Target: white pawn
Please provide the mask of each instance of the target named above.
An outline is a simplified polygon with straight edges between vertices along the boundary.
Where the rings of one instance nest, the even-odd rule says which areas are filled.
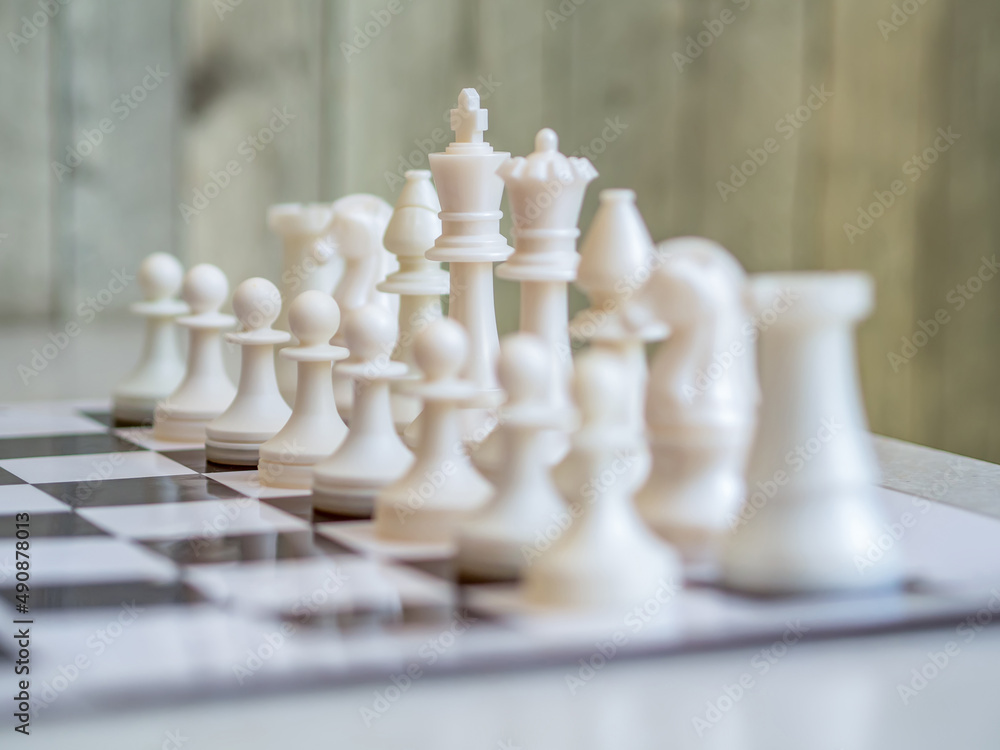
[[[413,463],[413,456],[403,443],[395,429],[391,408],[389,382],[407,375],[407,364],[390,360],[388,356],[396,339],[396,323],[390,311],[370,303],[350,313],[343,328],[351,357],[335,367],[339,373],[354,380],[354,401],[351,426],[347,437],[335,453],[315,466],[313,481],[313,507],[336,514],[368,517],[372,512],[374,498],[378,490],[400,478]]]
[[[185,368],[178,349],[174,320],[188,311],[187,305],[175,298],[182,285],[184,270],[177,258],[167,253],[157,252],[144,259],[139,269],[138,280],[143,292],[144,301],[133,304],[130,311],[147,319],[144,347],[138,363],[130,373],[116,386],[113,396],[113,417],[117,423],[135,424],[148,423],[153,419],[156,403],[170,395],[183,380]]]
[[[751,454],[748,476],[749,499],[722,551],[722,579],[729,587],[765,594],[807,593],[872,588],[899,584],[901,573],[899,548],[881,548],[877,562],[868,557],[885,531],[886,518],[877,494],[878,464],[867,425],[857,372],[854,338],[855,325],[870,314],[874,303],[873,280],[862,272],[802,272],[751,276],[748,290],[753,314],[769,324],[759,337],[759,367],[762,396],[759,426]]]
[[[295,400],[290,418],[280,431],[260,446],[259,477],[262,485],[296,489],[311,488],[313,465],[331,455],[345,439],[348,430],[338,413],[334,399],[331,372],[333,362],[347,357],[348,350],[328,343],[340,327],[340,310],[333,298],[317,290],[309,290],[297,296],[288,309],[288,320],[292,335],[299,341],[298,345],[282,349],[278,355],[297,362],[298,374]]]
[[[187,442],[205,442],[207,423],[225,411],[233,399],[236,390],[225,371],[221,343],[221,332],[237,323],[235,317],[220,313],[219,309],[228,295],[228,282],[222,270],[212,264],[199,264],[190,269],[184,277],[182,296],[193,314],[178,319],[178,324],[189,329],[189,339],[187,367],[184,379],[175,391],[156,407],[153,432],[155,438],[166,441]]]
[[[644,477],[646,464],[641,460],[641,436],[634,431],[629,414],[629,393],[621,387],[625,380],[625,365],[610,352],[592,349],[577,359],[574,386],[576,400],[582,416],[582,427],[572,438],[572,446],[566,459],[554,471],[554,478],[572,510],[573,519],[564,533],[525,570],[523,589],[526,600],[543,607],[592,609],[618,614],[656,595],[664,586],[679,585],[682,577],[679,559],[675,552],[645,527],[632,502],[633,492]]]
[[[514,580],[535,556],[526,554],[550,528],[560,528],[559,522],[567,516],[565,505],[550,477],[551,445],[560,434],[553,430],[568,427],[569,411],[559,408],[550,401],[554,359],[545,341],[531,334],[517,332],[502,339],[498,367],[499,381],[509,398],[500,411],[500,426],[489,438],[498,438],[502,448],[502,469],[491,479],[496,485],[496,493],[485,510],[459,528],[456,566],[460,574],[471,578],[497,580]]]
[[[415,351],[416,363],[425,376],[421,383],[412,385],[412,392],[424,400],[421,430],[414,463],[403,477],[380,492],[376,498],[374,518],[376,535],[386,539],[427,543],[448,543],[453,541],[457,526],[483,507],[492,493],[492,486],[475,471],[464,449],[460,407],[476,397],[478,390],[474,384],[459,377],[469,355],[469,343],[464,329],[453,320],[445,318],[434,322],[417,337]]]
[[[281,307],[281,296],[276,286],[264,278],[250,278],[241,283],[235,291],[232,304],[242,328],[240,332],[226,334],[226,341],[242,346],[241,369],[236,396],[228,409],[207,425],[206,456],[209,461],[226,464],[257,466],[260,445],[280,431],[292,412],[280,394],[275,369],[274,346],[290,341],[290,334],[272,329]]]

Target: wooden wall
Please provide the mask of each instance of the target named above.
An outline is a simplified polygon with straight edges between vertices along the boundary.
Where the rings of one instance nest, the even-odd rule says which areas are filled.
[[[216,261],[236,280],[253,274],[278,276],[278,251],[263,222],[266,206],[277,201],[327,199],[363,190],[394,200],[401,168],[427,165],[422,151],[446,145],[434,138],[462,86],[477,85],[491,113],[488,139],[498,148],[524,154],[543,125],[557,129],[564,152],[587,148],[601,176],[590,189],[581,224],[586,229],[601,187],[630,186],[655,238],[696,232],[721,241],[751,270],[865,268],[878,279],[879,308],[860,333],[863,380],[874,430],[1000,462],[1000,396],[994,386],[1000,353],[993,325],[1000,313],[1000,282],[989,280],[966,300],[959,289],[997,249],[1000,217],[1000,5],[990,0],[665,0],[654,2],[595,0],[281,0],[73,0],[29,39],[22,35],[24,19],[39,13],[39,0],[10,0],[0,5],[0,28],[8,40],[0,52],[0,157],[0,316],[73,316],[77,302],[105,286],[114,268],[129,267],[151,250],[175,250],[186,262]],[[50,165],[105,117],[117,118],[115,103],[157,65],[169,74],[70,173],[57,175]],[[907,188],[864,233],[849,237],[843,228],[898,179]],[[772,137],[778,148],[739,189],[722,196],[718,185]],[[240,171],[194,216],[179,208],[232,160]],[[942,309],[949,318],[913,357],[893,365],[888,358]],[[914,182],[912,157],[934,144],[938,127],[959,135]],[[259,153],[245,140],[269,124],[274,108],[287,113],[288,123]],[[501,329],[516,325],[516,286],[497,282]],[[833,92],[804,121],[784,119],[808,103],[812,88]],[[375,35],[358,36],[377,17],[391,19]],[[116,309],[136,296],[132,290],[113,302]],[[702,46],[707,25],[721,32]]]

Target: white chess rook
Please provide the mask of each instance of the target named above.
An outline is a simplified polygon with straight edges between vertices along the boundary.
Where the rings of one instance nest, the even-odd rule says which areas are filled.
[[[443,153],[431,153],[428,157],[441,203],[442,233],[425,257],[430,260],[450,263],[449,317],[458,322],[468,333],[469,355],[461,376],[475,385],[478,394],[473,409],[462,410],[463,436],[467,441],[480,442],[495,425],[488,412],[502,400],[502,393],[497,382],[495,369],[499,348],[494,302],[493,263],[506,260],[513,251],[499,231],[500,207],[504,185],[496,170],[510,157],[508,152],[495,152],[482,136],[488,128],[488,112],[480,107],[479,93],[469,87],[460,92],[457,108],[451,111],[451,125],[456,137]]]
[[[878,467],[867,425],[858,379],[854,339],[854,326],[871,313],[874,298],[873,282],[867,274],[856,272],[801,272],[750,277],[751,313],[773,320],[760,336],[758,355],[762,394],[759,427],[751,454],[747,503],[733,524],[735,528],[722,551],[723,582],[734,588],[765,594],[817,592],[882,587],[900,582],[899,548],[889,549],[875,565],[858,565],[884,528],[885,519],[876,491]]]
[[[567,504],[571,520],[547,550],[551,536],[540,538],[535,549],[536,555],[524,570],[523,595],[528,602],[541,607],[596,610],[621,617],[631,608],[682,582],[679,559],[675,552],[645,527],[633,504],[633,492],[645,478],[647,465],[641,459],[642,439],[629,418],[629,395],[622,388],[625,365],[612,352],[593,348],[578,358],[573,391],[582,417],[582,428],[572,436],[571,453],[553,470],[553,476]]]
[[[372,513],[374,498],[378,490],[400,478],[410,467],[414,458],[396,432],[392,417],[389,386],[390,381],[407,375],[408,367],[403,363],[389,360],[388,355],[396,338],[396,322],[388,311],[375,305],[365,305],[348,316],[344,326],[351,357],[335,366],[355,382],[355,394],[351,426],[346,439],[332,455],[315,466],[313,478],[313,507],[336,514],[366,517]]]
[[[275,435],[286,424],[291,412],[279,391],[275,368],[274,347],[290,340],[291,334],[271,328],[281,308],[281,296],[274,284],[264,278],[250,278],[241,283],[234,292],[233,307],[242,328],[240,332],[226,334],[226,340],[241,347],[241,370],[236,395],[228,409],[207,425],[206,456],[209,461],[225,464],[257,466],[260,445]]]
[[[492,486],[476,472],[464,450],[459,408],[477,395],[476,386],[458,376],[468,356],[468,342],[464,330],[453,320],[442,318],[418,335],[415,352],[418,367],[424,374],[424,380],[411,386],[413,393],[424,400],[423,420],[414,463],[402,478],[382,490],[376,497],[374,513],[376,534],[383,539],[425,543],[452,543],[458,525],[483,507],[492,493]]]
[[[377,286],[390,273],[398,269],[398,260],[383,247],[383,239],[393,208],[378,196],[364,194],[354,194],[338,199],[332,206],[331,220],[325,231],[326,240],[344,262],[343,273],[334,291],[333,296],[344,316],[366,304],[379,304],[396,315],[399,307],[399,296],[378,291]],[[349,423],[353,396],[352,380],[335,372],[333,376],[335,398],[341,415]],[[342,329],[331,343],[341,347],[347,346]]]
[[[311,488],[313,467],[317,462],[331,455],[345,439],[348,430],[336,409],[331,374],[332,362],[348,357],[347,349],[328,344],[340,327],[340,310],[334,299],[321,291],[311,290],[298,295],[289,307],[289,326],[299,345],[282,349],[279,355],[297,363],[298,381],[291,417],[280,431],[260,446],[258,472],[261,483],[267,486],[300,489]]]
[[[193,314],[178,319],[177,323],[189,330],[187,367],[184,379],[175,391],[156,406],[153,434],[159,440],[179,442],[205,442],[207,423],[228,408],[237,391],[226,374],[222,355],[221,332],[235,325],[236,319],[218,311],[228,295],[228,282],[223,272],[216,266],[209,264],[199,264],[190,269],[184,277],[182,296]]]
[[[531,334],[517,332],[502,339],[498,369],[499,379],[509,398],[500,410],[501,424],[488,440],[499,438],[502,470],[490,479],[496,484],[496,491],[488,506],[459,528],[456,568],[466,578],[493,580],[514,580],[532,559],[532,552],[547,533],[569,519],[566,507],[550,477],[552,435],[569,427],[571,411],[551,403],[549,389],[555,359],[545,341]]]
[[[441,296],[449,292],[449,276],[439,263],[425,259],[425,253],[441,234],[440,204],[428,170],[410,170],[405,173],[405,182],[384,235],[384,246],[399,259],[399,270],[389,276],[377,286],[378,291],[399,295],[399,333],[392,359],[405,365],[410,377],[418,377],[413,351],[416,334],[442,316]],[[401,433],[416,419],[422,407],[419,399],[396,387],[392,394],[392,411],[396,429]]]
[[[144,301],[133,304],[130,311],[146,319],[146,329],[143,349],[136,367],[115,387],[113,395],[113,418],[120,424],[148,424],[153,420],[156,403],[170,395],[184,378],[185,366],[177,345],[175,319],[189,311],[187,305],[175,298],[181,287],[184,272],[180,262],[172,255],[165,253],[152,253],[141,263],[138,274],[138,280],[144,296]]]
[[[328,203],[284,203],[271,206],[267,213],[267,222],[271,231],[281,239],[283,266],[281,277],[284,303],[274,328],[288,332],[287,306],[299,293],[310,290],[318,290],[328,294],[332,293],[343,272],[344,260],[335,253],[332,244],[326,241],[325,233],[332,214],[332,206]],[[293,361],[279,357],[276,364],[279,387],[288,405],[295,400],[296,368]]]
[[[660,346],[651,364],[646,401],[646,419],[652,457],[650,477],[635,498],[641,513],[649,525],[692,561],[718,561],[718,549],[745,497],[745,468],[755,421],[759,390],[756,379],[754,333],[745,305],[746,274],[734,257],[719,244],[700,237],[681,237],[659,244],[660,259],[649,280],[639,293],[632,314],[642,310],[670,327],[670,338]]]

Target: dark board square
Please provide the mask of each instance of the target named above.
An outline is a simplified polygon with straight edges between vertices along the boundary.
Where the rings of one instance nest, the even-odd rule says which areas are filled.
[[[74,507],[91,507],[167,503],[222,499],[243,498],[241,494],[212,479],[199,475],[178,475],[107,480],[93,486],[84,482],[67,482],[36,485],[41,490]]]
[[[179,564],[185,565],[273,560],[299,559],[318,556],[323,554],[313,541],[311,528],[299,531],[225,536],[213,538],[202,537],[172,540],[143,541],[145,546],[169,558]]]
[[[162,583],[139,581],[80,585],[42,586],[31,585],[30,604],[32,610],[96,607],[134,606],[143,607],[157,605],[186,604],[204,601],[204,597],[192,587],[180,582]],[[13,604],[17,593],[12,589],[0,591],[0,595]]]
[[[24,481],[7,471],[0,469],[0,485],[20,484],[24,484]]]
[[[39,436],[20,438],[8,438],[0,439],[0,459],[108,453],[145,450],[139,446],[113,435],[104,433],[89,433],[87,434]]]
[[[109,427],[112,425],[113,419],[110,412],[106,411],[82,411],[81,414],[99,423]]]
[[[107,535],[104,531],[87,520],[74,513],[31,513],[28,527],[31,538],[42,537],[53,537]],[[14,538],[17,530],[15,515],[9,516],[0,516],[0,538]]]
[[[186,467],[201,473],[254,470],[256,466],[239,466],[218,464],[207,461],[204,448],[179,451],[157,451],[163,455]]]

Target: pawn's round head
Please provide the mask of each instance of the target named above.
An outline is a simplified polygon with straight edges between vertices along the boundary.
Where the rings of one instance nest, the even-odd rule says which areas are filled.
[[[535,335],[524,333],[516,333],[505,336],[501,343],[498,367],[498,376],[501,385],[507,393],[509,402],[523,402],[543,400],[546,394],[550,380],[552,368],[551,355],[544,342]]]
[[[627,417],[627,390],[628,386],[626,370],[622,362],[610,352],[591,349],[577,358],[575,366],[576,371],[573,388],[575,400],[584,424],[623,422]]]
[[[226,299],[229,289],[228,281],[224,273],[215,265],[204,263],[192,267],[184,277],[182,292],[182,298],[189,306],[193,314],[199,314],[218,311]]]
[[[288,314],[290,331],[298,340],[302,346],[313,346],[327,344],[336,333],[340,324],[340,308],[331,295],[318,290],[309,290],[298,295],[289,306]]]
[[[138,273],[138,279],[145,301],[158,301],[175,297],[180,291],[184,276],[184,271],[182,265],[176,257],[170,254],[162,252],[156,252],[146,257],[141,264]]]
[[[356,309],[349,314],[345,322],[345,337],[347,345],[353,358],[365,362],[375,361],[379,356],[390,354],[395,344],[397,336],[397,325],[395,317],[386,309],[378,305],[370,304]]]
[[[266,279],[255,277],[246,280],[239,284],[234,293],[232,302],[234,311],[244,331],[251,331],[268,329],[276,320],[281,308],[281,299],[280,292],[274,284]]]
[[[444,380],[456,377],[464,365],[468,355],[468,337],[463,327],[453,319],[441,318],[430,325],[418,335],[415,341],[414,352],[416,363],[428,381]]]

